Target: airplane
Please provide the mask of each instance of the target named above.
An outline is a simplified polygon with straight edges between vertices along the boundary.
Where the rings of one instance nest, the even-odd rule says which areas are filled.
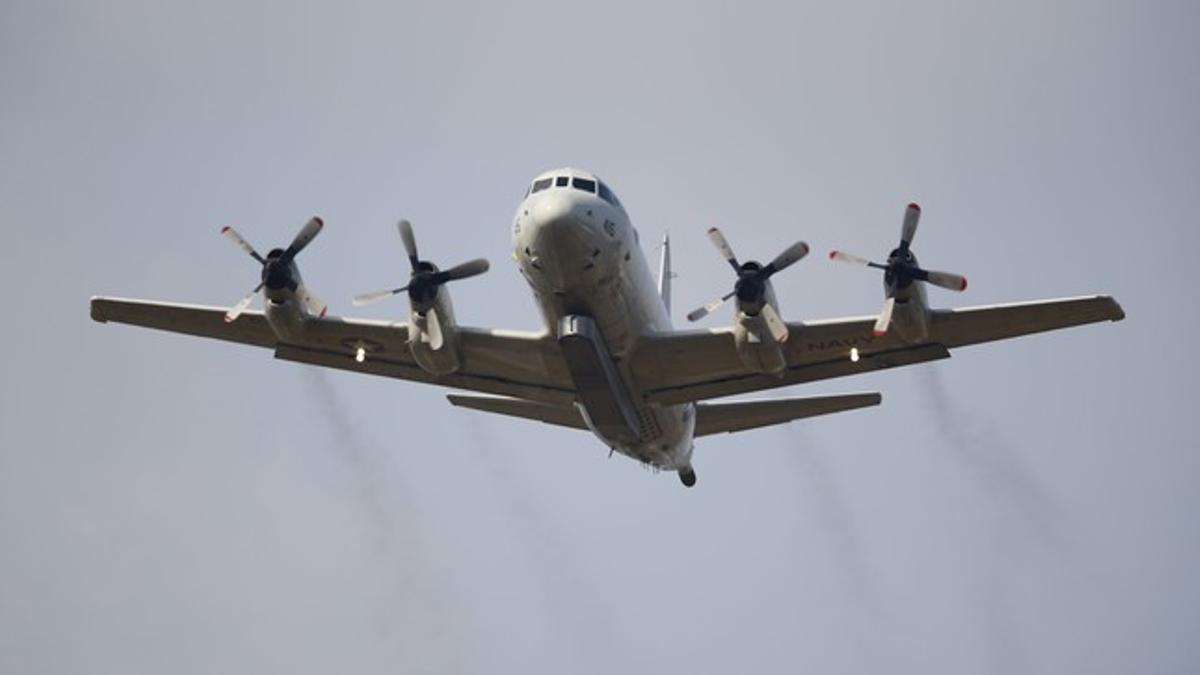
[[[403,293],[409,297],[408,322],[346,318],[328,315],[326,305],[306,289],[294,259],[324,228],[319,217],[309,220],[287,248],[275,248],[264,257],[229,226],[221,232],[260,265],[259,284],[231,309],[100,296],[90,299],[91,318],[268,348],[281,360],[438,385],[475,393],[446,396],[455,406],[593,432],[607,447],[652,469],[675,472],[686,487],[695,486],[694,439],[718,433],[741,431],[880,404],[879,392],[719,403],[713,399],[948,358],[954,348],[1095,322],[1123,320],[1124,311],[1112,297],[1099,295],[952,309],[930,309],[923,290],[925,283],[962,291],[967,281],[958,275],[921,269],[910,249],[921,211],[914,203],[906,208],[900,244],[883,264],[834,250],[831,259],[884,270],[886,304],[878,316],[787,322],[782,318],[770,278],[805,257],[810,247],[799,240],[766,263],[739,259],[719,228],[710,228],[707,236],[736,275],[730,292],[687,315],[694,322],[736,297],[733,325],[718,328],[680,331],[671,327],[671,242],[664,235],[656,281],[627,212],[609,186],[587,170],[564,168],[541,173],[530,182],[512,222],[513,256],[544,318],[544,329],[530,332],[458,326],[446,283],[486,273],[489,263],[481,258],[444,270],[420,256],[412,226],[401,220],[398,231],[411,268],[406,284],[356,297],[357,306]],[[263,298],[263,311],[247,309],[259,293]]]

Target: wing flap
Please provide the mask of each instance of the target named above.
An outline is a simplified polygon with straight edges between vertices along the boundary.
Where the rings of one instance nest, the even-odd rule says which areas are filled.
[[[275,358],[295,362],[381,376],[542,402],[547,404],[564,406],[573,404],[575,398],[574,389],[554,387],[545,382],[523,380],[518,377],[495,374],[473,373],[467,370],[445,375],[432,375],[413,363],[395,361],[385,356],[370,355],[361,363],[348,354],[288,345],[279,345],[275,350]]]
[[[846,356],[828,357],[828,360],[790,367],[778,376],[758,374],[734,375],[688,385],[659,387],[645,392],[646,401],[667,405],[697,401],[787,386],[825,379],[834,378],[942,359],[950,357],[948,350],[942,345],[923,345],[918,347],[896,349],[861,355],[858,361],[853,361]],[[868,331],[874,320],[866,326]]]
[[[780,424],[799,419],[877,405],[881,402],[881,396],[878,392],[844,395],[716,404],[699,403],[696,407],[696,424],[695,433],[697,437],[720,433],[727,433]]]
[[[542,422],[547,424],[583,430],[588,428],[577,408],[573,405],[569,406],[551,405],[543,403],[507,398],[455,395],[446,396],[450,403],[459,407]]]

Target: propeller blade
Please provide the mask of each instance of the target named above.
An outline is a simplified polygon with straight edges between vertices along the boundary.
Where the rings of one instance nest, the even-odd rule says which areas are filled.
[[[872,266],[871,261],[865,258],[837,250],[834,250],[829,252],[829,259],[833,261],[864,266]]]
[[[774,339],[779,343],[784,343],[788,340],[789,332],[786,323],[782,320],[774,306],[767,302],[763,307],[761,313]]]
[[[889,328],[895,305],[895,297],[888,297],[885,302],[878,318],[874,326],[873,331],[874,335],[878,337],[886,334]]]
[[[317,235],[321,230],[323,226],[323,222],[321,218],[314,216],[303,226],[287,249],[284,254],[285,259],[289,260],[293,258],[307,246]]]
[[[356,306],[363,306],[368,305],[408,290],[408,285],[395,289],[388,289],[359,295],[353,298],[352,304]]]
[[[915,203],[909,203],[906,209],[902,227],[901,240],[901,247],[906,248],[911,244],[915,236],[921,212],[920,206]]]
[[[305,287],[300,287],[297,291],[297,295],[299,299],[305,306],[309,314],[318,318],[323,318],[326,314],[328,308],[326,304],[310,292]]]
[[[937,286],[954,291],[963,291],[967,286],[967,279],[963,276],[951,273],[938,271],[917,270],[918,273],[917,278]]]
[[[229,226],[224,226],[220,231],[222,235],[234,242],[240,248],[261,264],[265,264],[265,260],[242,236]]]
[[[887,271],[888,266],[884,264],[874,262],[864,258],[840,251],[835,250],[830,252],[829,258],[834,261],[845,263],[865,266]]]
[[[707,232],[709,238],[725,260],[731,265],[736,272],[740,272],[740,265],[731,247],[719,229],[715,227],[711,227]]]
[[[763,269],[764,279],[785,269],[806,256],[809,252],[809,247],[804,241],[798,241],[783,251]]]
[[[438,273],[435,278],[437,283],[443,283],[450,281],[468,278],[474,276],[487,272],[490,266],[486,259],[480,258],[463,263],[444,271]]]
[[[725,302],[735,295],[736,291],[732,291],[722,297],[718,298],[695,310],[687,315],[687,319],[691,322],[697,321],[706,316],[719,307]]]
[[[407,219],[401,219],[398,224],[399,232],[413,272],[417,271],[419,262],[418,251],[414,235],[411,224]]]
[[[246,309],[252,302],[257,293],[263,288],[264,283],[259,283],[256,287],[245,296],[233,307],[224,315],[224,322],[230,323],[236,320]]]

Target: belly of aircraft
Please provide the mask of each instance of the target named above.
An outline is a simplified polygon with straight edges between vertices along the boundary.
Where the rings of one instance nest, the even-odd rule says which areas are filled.
[[[591,430],[610,448],[653,467],[673,470],[689,464],[693,423],[691,406],[657,406],[642,403],[642,394],[624,364],[624,359],[638,336],[651,327],[659,317],[652,316],[631,277],[620,270],[620,265],[608,265],[594,258],[579,263],[575,278],[561,273],[554,278],[555,286],[538,284],[534,277],[530,279],[548,324],[554,327],[556,335],[563,335],[562,321],[565,317],[582,316],[591,319],[597,328],[606,357],[611,358],[615,371],[615,391],[607,392],[611,397],[588,398],[587,392],[580,392],[580,405]],[[586,364],[582,387],[594,387],[600,378],[598,365]],[[630,405],[624,417],[625,425],[614,425],[614,417],[622,414],[611,399],[626,399]],[[582,355],[564,353],[565,357],[586,360]],[[620,428],[632,428],[635,434],[621,433]],[[585,268],[592,261],[593,267]]]

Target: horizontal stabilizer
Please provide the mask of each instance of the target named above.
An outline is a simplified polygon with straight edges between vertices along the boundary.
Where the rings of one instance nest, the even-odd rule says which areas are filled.
[[[578,410],[575,406],[559,406],[517,399],[486,396],[472,396],[452,394],[446,396],[451,404],[460,407],[543,422],[548,424],[586,430],[587,426]]]
[[[789,422],[798,419],[828,414],[859,408],[878,405],[881,401],[880,393],[864,393],[858,394],[717,404],[697,403],[696,408],[696,420],[695,437],[724,432],[734,432]]]

